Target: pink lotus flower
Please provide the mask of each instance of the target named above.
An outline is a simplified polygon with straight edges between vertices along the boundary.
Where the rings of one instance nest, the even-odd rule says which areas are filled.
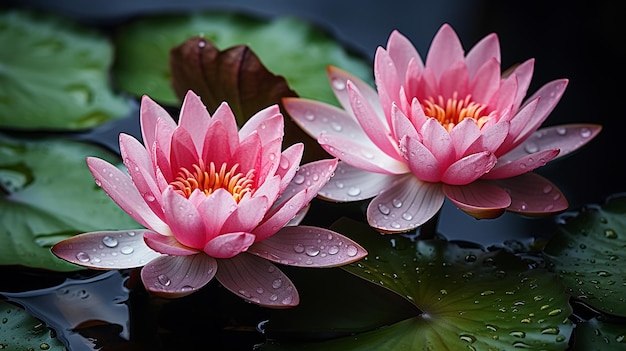
[[[140,275],[147,290],[165,297],[185,296],[201,288],[215,277],[225,287],[248,301],[265,306],[278,308],[298,305],[298,293],[290,280],[271,261],[286,265],[312,267],[333,267],[360,260],[367,252],[355,242],[330,230],[309,226],[296,226],[308,208],[309,202],[329,179],[336,168],[337,159],[322,160],[299,166],[304,145],[296,144],[282,151],[283,117],[275,104],[257,113],[239,130],[230,107],[224,102],[211,117],[197,95],[189,91],[184,100],[178,125],[164,109],[146,96],[141,101],[140,121],[144,146],[132,136],[120,133],[120,147],[123,160],[130,176],[103,160],[89,157],[87,163],[97,183],[128,214],[147,229],[84,233],[65,240],[52,247],[53,253],[69,262],[95,269],[121,269],[144,266]]]
[[[386,49],[379,47],[375,56],[374,71],[377,91],[356,77],[337,68],[329,67],[328,73],[332,88],[344,110],[324,103],[298,98],[286,98],[283,102],[288,113],[310,135],[316,138],[325,150],[341,160],[333,179],[321,189],[320,196],[336,201],[351,201],[373,198],[366,211],[370,225],[382,232],[400,232],[412,230],[425,223],[438,212],[447,198],[460,209],[479,219],[499,217],[505,210],[525,215],[551,214],[566,210],[568,203],[562,193],[551,182],[530,171],[579,148],[593,138],[601,129],[599,125],[585,124],[556,126],[537,130],[559,101],[568,83],[566,79],[555,80],[546,84],[523,102],[532,77],[534,60],[530,59],[516,67],[507,76],[501,76],[499,40],[495,34],[487,35],[465,55],[459,39],[451,26],[444,24],[434,38],[424,64],[413,45],[397,31],[392,31]]]

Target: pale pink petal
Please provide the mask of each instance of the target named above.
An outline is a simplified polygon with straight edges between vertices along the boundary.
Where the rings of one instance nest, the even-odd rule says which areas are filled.
[[[444,24],[439,29],[432,41],[426,59],[426,65],[434,74],[438,79],[447,69],[455,63],[464,60],[464,50],[458,36],[449,24]]]
[[[278,197],[280,194],[281,178],[277,175],[266,179],[262,185],[258,188],[257,188],[252,197],[266,197],[269,204],[278,202],[282,200],[286,200],[282,195],[279,199]]]
[[[566,198],[556,186],[548,180],[532,171],[516,177],[494,181],[494,183],[503,188],[506,192],[510,194],[512,201],[511,205],[507,209],[508,211],[528,216],[543,216],[556,214],[566,210],[569,206]]]
[[[484,104],[488,104],[491,100],[494,94],[498,93],[500,85],[501,75],[500,77],[501,72],[500,63],[496,58],[492,58],[485,62],[471,82],[471,90],[474,101]]]
[[[143,142],[149,149],[155,143],[157,120],[169,126],[172,131],[176,127],[176,123],[165,109],[158,104],[149,97],[144,94],[141,99],[140,114],[140,122]]]
[[[482,181],[478,181],[465,185],[461,186],[443,185],[443,191],[448,198],[453,204],[466,213],[478,219],[491,219],[496,218],[503,214],[505,210],[511,203],[511,199],[507,192],[495,185]]]
[[[147,246],[144,241],[143,236],[151,231],[143,229],[135,230],[109,231],[92,232],[80,234],[61,241],[53,245],[51,249],[53,254],[60,258],[72,263],[92,269],[123,269],[140,267],[161,255],[158,252],[154,251]]]
[[[198,151],[193,143],[192,137],[188,131],[182,128],[176,128],[173,133],[170,148],[170,154],[169,161],[173,174],[179,170],[182,167],[190,169],[192,165],[197,163],[199,158]]]
[[[247,252],[274,262],[291,266],[310,267],[337,267],[360,260],[367,255],[367,251],[356,242],[342,235],[327,229],[310,226],[289,226],[282,229],[272,236],[251,246]]]
[[[245,138],[233,153],[233,158],[232,162],[240,165],[239,170],[245,174],[248,170],[255,169],[258,173],[262,164],[262,147],[260,137],[257,133],[252,133]],[[255,184],[257,186],[262,183],[263,180],[256,175]]]
[[[534,114],[537,106],[539,102],[539,98],[532,101],[527,103],[526,103],[522,109],[518,111],[516,115],[510,120],[509,134],[497,151],[496,154],[498,156],[505,154],[510,150],[515,147],[515,143],[518,136],[530,121]]]
[[[400,140],[406,135],[407,135],[416,140],[420,140],[420,136],[419,136],[415,127],[401,109],[394,103],[391,110],[391,125],[393,132],[394,137],[398,140]]]
[[[299,210],[309,203],[306,201],[307,195],[306,191],[301,191],[291,197],[286,201],[282,202],[280,206],[272,208],[272,210],[266,214],[266,216],[260,225],[251,232],[255,235],[257,241],[265,240],[267,238],[273,235],[288,223],[295,217]]]
[[[238,145],[238,137],[236,133],[234,134],[235,142],[233,145],[232,138],[228,133],[227,129],[221,121],[217,121],[213,123],[204,136],[204,140],[202,143],[202,159],[205,165],[209,165],[209,162],[213,162],[216,167],[220,167],[224,163],[230,163],[233,156],[234,152]]]
[[[455,152],[451,137],[447,130],[434,118],[429,118],[419,131],[422,137],[422,143],[432,154],[437,160],[441,167],[445,168],[455,160]]]
[[[341,136],[329,134],[323,134],[317,139],[320,146],[330,154],[355,167],[368,171],[377,173],[394,174],[407,173],[407,168],[404,162],[390,157],[375,146],[371,147]]]
[[[518,110],[515,99],[518,93],[518,84],[516,74],[509,77],[502,79],[500,83],[500,87],[498,92],[489,103],[490,106],[494,106],[495,111],[498,111],[498,115],[502,116],[506,114],[510,114],[512,115]]]
[[[146,290],[158,296],[168,298],[175,298],[187,296],[199,290],[212,280],[218,270],[217,261],[213,258],[201,253],[189,256],[162,256],[152,261],[141,270],[141,278]]]
[[[560,100],[568,84],[568,79],[559,79],[547,83],[543,86],[528,99],[528,101],[533,101],[536,97],[540,97],[539,101],[534,114],[530,122],[525,127],[515,140],[516,143],[523,141],[541,125],[552,111]]]
[[[307,214],[311,206],[310,202],[300,210],[285,226],[295,226],[300,224]]]
[[[209,128],[212,128],[214,124],[218,123],[222,125],[225,129],[225,137],[228,139],[229,147],[231,150],[235,149],[239,142],[239,128],[237,124],[237,120],[228,103],[223,101],[217,108],[213,114],[211,118]],[[204,150],[203,153],[209,152]]]
[[[389,37],[386,48],[395,64],[399,74],[401,77],[405,76],[409,66],[409,63],[412,59],[419,71],[423,70],[424,65],[414,45],[403,35],[398,30],[393,30]]]
[[[237,232],[233,233],[227,233],[219,235],[214,238],[207,243],[204,248],[204,252],[211,257],[223,259],[226,258],[230,258],[238,254],[247,250],[249,246],[253,244],[255,239],[255,235],[245,232]]]
[[[282,139],[284,131],[284,120],[279,108],[278,105],[274,104],[259,111],[249,118],[247,122],[242,126],[239,132],[239,137],[241,141],[253,132],[258,133],[261,140],[261,144],[264,145],[267,143],[276,139]]]
[[[559,151],[558,149],[546,149],[548,150],[543,150],[530,154],[526,153],[522,157],[515,159],[509,159],[505,157],[500,157],[495,167],[481,178],[486,179],[499,179],[513,177],[533,170],[544,165],[558,155]]]
[[[440,78],[438,96],[441,96],[445,98],[452,98],[456,93],[459,96],[463,97],[470,93],[469,84],[469,75],[464,61],[457,61],[445,70]]]
[[[494,153],[498,150],[509,134],[510,126],[510,121],[504,120],[483,127],[482,132],[482,136],[466,149],[463,157],[473,153],[477,153],[483,151],[488,151]]]
[[[318,194],[321,198],[332,201],[344,202],[364,200],[375,196],[382,190],[386,188],[402,175],[395,175],[381,174],[369,172],[353,167],[343,162],[339,162],[332,178],[320,190]]]
[[[424,181],[437,182],[441,181],[442,172],[442,168],[438,161],[434,156],[429,149],[425,147],[422,143],[406,135],[400,142],[400,147],[411,171],[416,177]]]
[[[235,211],[230,214],[224,223],[220,231],[224,233],[235,232],[250,232],[260,223],[269,207],[268,199],[264,196],[258,196],[260,197],[245,198],[240,201]]]
[[[447,184],[454,185],[463,185],[471,183],[482,176],[493,168],[497,161],[497,158],[490,152],[486,151],[466,156],[450,165],[442,174],[441,181]]]
[[[205,242],[205,234],[207,231],[204,224],[203,216],[189,199],[182,195],[174,191],[172,187],[168,187],[163,193],[162,202],[163,209],[165,214],[166,220],[175,238],[184,245],[196,249],[203,249]]]
[[[449,134],[455,151],[455,157],[458,158],[465,156],[468,152],[468,148],[472,145],[479,144],[478,147],[482,147],[482,142],[481,131],[475,121],[470,118],[466,118],[457,124],[456,124]],[[477,139],[481,138],[481,140]]]
[[[430,183],[421,181],[411,175],[407,175],[398,178],[391,186],[381,192],[371,201],[367,208],[367,217],[369,225],[383,233],[397,233],[410,231],[420,226],[425,223],[438,213],[442,206],[445,198],[441,189],[441,183]]]
[[[380,102],[377,91],[375,90],[369,85],[359,78],[341,69],[334,66],[327,66],[327,75],[332,88],[340,104],[345,111],[352,111],[349,100],[347,88],[347,82],[349,81],[358,88],[365,99],[372,107],[382,115],[383,111]],[[356,117],[353,114],[349,113],[349,117],[353,119]]]
[[[471,79],[472,79],[479,74],[477,73],[484,63],[494,59],[499,63],[501,59],[501,55],[499,42],[497,34],[491,33],[483,38],[470,49],[465,58]]]
[[[172,256],[184,256],[196,254],[202,251],[200,250],[191,248],[184,245],[179,242],[172,236],[168,235],[164,235],[152,232],[145,232],[144,237],[145,243],[153,250],[157,252],[162,254],[166,254]]]
[[[535,59],[531,58],[516,67],[510,76],[515,76],[516,83],[517,89],[517,93],[514,99],[514,108],[517,109],[521,104],[526,94],[531,82],[533,74],[534,68],[534,63]]]
[[[319,191],[329,180],[333,175],[336,169],[338,163],[338,159],[322,159],[305,164],[300,166],[292,180],[292,181],[283,192],[281,196],[288,198],[298,193],[306,191],[305,203],[309,203],[316,196]],[[280,201],[274,203],[274,209],[280,204]]]
[[[218,264],[219,268],[217,272],[216,277],[223,286],[235,294],[248,301],[265,307],[274,308],[286,308],[295,306],[299,304],[299,296],[295,287],[289,278],[277,267],[271,263],[259,257],[247,253],[243,253],[228,259],[219,259]]]
[[[335,106],[317,101],[300,98],[283,98],[283,105],[296,124],[309,135],[315,139],[322,134],[333,134],[342,135],[365,144],[373,144],[367,136],[353,116]]]
[[[556,158],[560,158],[582,147],[594,138],[602,130],[602,126],[594,124],[569,124],[567,125],[560,125],[539,129],[521,144],[514,149],[499,158],[499,162],[517,159],[526,156],[531,153],[535,153],[541,150],[557,149],[561,150]]]
[[[260,157],[260,168],[257,168],[257,173],[254,177],[258,177],[257,184],[264,181],[269,175],[270,177],[275,175],[279,167],[280,157],[281,157],[282,141],[281,139],[276,139],[271,142],[267,143],[262,146]]]
[[[152,153],[153,161],[153,165],[161,171],[166,180],[172,180],[178,169],[173,170],[170,163],[171,149],[171,139],[174,130],[160,120],[157,122],[156,133],[156,140],[154,144],[147,147],[148,151]]]
[[[281,194],[291,181],[295,175],[299,167],[300,162],[303,154],[304,149],[304,145],[301,143],[297,143],[292,145],[285,150],[281,153],[281,157],[279,163],[279,167],[275,174],[281,178],[280,186],[280,190]]]
[[[200,97],[190,90],[185,95],[181,108],[179,118],[178,125],[184,129],[190,134],[194,144],[199,148],[203,143],[210,121],[210,116],[208,111],[202,102]],[[201,153],[202,149],[198,149],[196,153]]]
[[[221,233],[221,229],[224,223],[228,218],[237,208],[237,204],[231,194],[226,189],[217,189],[202,202],[198,207],[198,211],[204,221],[204,232],[203,244],[210,240]]]
[[[392,103],[400,101],[400,90],[399,88],[404,77],[398,76],[398,70],[393,60],[387,51],[380,47],[378,47],[376,51],[374,63],[374,74],[377,90],[384,115],[388,115],[391,109]],[[362,118],[359,111],[352,105],[351,105],[355,114],[359,120]],[[350,95],[351,101],[353,100],[352,96]]]
[[[384,119],[384,115],[381,117],[364,98],[356,86],[348,82],[348,91],[352,108],[362,129],[373,143],[384,152],[391,157],[398,157],[397,142],[391,138],[389,125]]]
[[[117,205],[140,224],[161,233],[165,234],[170,233],[169,227],[150,208],[146,203],[129,177],[123,172],[116,167],[101,159],[93,157],[87,157],[87,163],[89,168],[94,177],[96,182]]]

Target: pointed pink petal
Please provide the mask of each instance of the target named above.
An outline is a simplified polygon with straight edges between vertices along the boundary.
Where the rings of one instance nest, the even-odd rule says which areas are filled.
[[[295,217],[299,210],[308,204],[306,201],[307,194],[306,190],[298,193],[290,197],[285,201],[280,203],[279,207],[274,207],[271,211],[266,214],[266,216],[260,225],[255,228],[252,232],[256,237],[256,240],[261,241],[273,235],[288,223]]]
[[[422,137],[422,143],[432,154],[437,160],[439,164],[443,168],[445,168],[455,160],[455,152],[450,135],[446,129],[434,118],[429,118],[422,127],[420,133]]]
[[[300,224],[308,212],[311,206],[308,204],[301,209],[285,226],[295,226]]]
[[[165,109],[159,105],[148,96],[144,95],[141,99],[140,114],[140,121],[143,143],[150,149],[153,144],[154,144],[156,136],[156,129],[157,121],[161,119],[161,123],[167,124],[172,130],[176,127],[176,123]]]
[[[228,131],[221,121],[215,121],[207,131],[202,142],[202,159],[205,165],[209,164],[209,162],[213,162],[218,168],[224,163],[230,163],[233,156],[234,151],[238,145],[238,137],[236,133],[234,135],[235,143],[232,143],[232,134],[229,135]],[[231,144],[235,145],[231,149]]]
[[[261,145],[265,145],[270,142],[276,139],[282,139],[284,131],[284,120],[282,115],[280,112],[278,105],[272,105],[254,114],[241,128],[239,132],[240,141],[254,132],[258,133],[261,141]]]
[[[245,251],[254,243],[255,237],[253,234],[242,232],[238,232],[234,233],[229,233],[218,235],[207,243],[204,248],[204,252],[211,257],[223,259],[224,258],[230,258],[240,253]]]
[[[523,130],[515,141],[516,143],[526,139],[526,137],[535,131],[546,119],[560,100],[568,84],[568,79],[559,79],[547,83],[531,96],[527,101],[531,101],[538,97],[540,97],[537,107],[531,121]]]
[[[541,216],[557,214],[566,210],[569,206],[566,198],[556,186],[548,180],[532,171],[516,177],[494,181],[494,183],[501,187],[510,194],[512,201],[511,205],[507,209],[508,211],[528,216]]]
[[[257,196],[259,197],[245,198],[240,201],[235,211],[228,216],[220,231],[224,233],[235,232],[250,232],[260,223],[269,207],[268,199],[264,196]]]
[[[245,173],[251,169],[255,169],[258,173],[262,164],[262,148],[260,136],[256,133],[253,133],[244,138],[233,153],[234,157],[232,161],[234,163],[238,163],[240,166],[239,170]],[[263,180],[259,179],[254,179],[257,183]]]
[[[205,243],[221,233],[222,226],[229,217],[237,208],[237,203],[229,192],[224,189],[217,189],[210,195],[205,198],[198,206],[198,212],[202,214],[202,218],[204,221],[204,231],[201,233],[196,233],[196,235],[205,235],[202,240],[203,243],[201,249]]]
[[[341,159],[344,162],[358,168],[368,171],[377,173],[396,174],[406,173],[408,169],[405,163],[395,158],[389,156],[378,148],[362,144],[352,139],[341,136],[329,134],[322,134],[318,139],[318,143],[331,155]]]
[[[88,157],[86,162],[97,183],[117,205],[139,223],[144,226],[164,234],[170,233],[169,227],[152,211],[146,203],[129,177],[116,167],[101,159],[93,157]]]
[[[499,162],[513,160],[526,156],[530,153],[535,153],[541,150],[556,149],[561,150],[556,158],[560,158],[577,150],[597,136],[602,129],[602,126],[594,124],[569,124],[555,126],[539,129],[521,144],[514,149],[499,158]]]
[[[144,239],[147,245],[153,250],[157,252],[162,254],[166,254],[172,256],[184,256],[196,254],[200,252],[200,250],[191,248],[184,245],[179,242],[172,236],[168,235],[164,235],[147,231],[144,235]]]
[[[289,226],[282,229],[274,235],[262,241],[256,243],[249,248],[248,252],[274,262],[291,266],[312,267],[337,267],[360,260],[367,255],[367,251],[349,238],[327,229],[310,226]]]
[[[274,203],[274,208],[282,206],[282,202],[299,193],[306,192],[303,202],[304,202],[303,206],[309,203],[316,196],[319,191],[329,180],[333,175],[335,173],[338,162],[336,159],[321,159],[323,160],[314,161],[300,166],[292,180],[283,192],[280,199]],[[299,207],[294,213],[298,211]]]
[[[395,139],[400,140],[406,135],[407,135],[416,140],[420,140],[420,138],[415,127],[401,109],[394,103],[391,110],[391,124],[393,132]]]
[[[463,185],[471,183],[491,170],[497,162],[497,158],[490,152],[483,152],[469,155],[457,161],[448,167],[444,172],[441,179],[444,183],[452,185]]]
[[[189,256],[162,256],[152,261],[141,270],[141,278],[146,289],[150,292],[158,296],[168,298],[175,298],[187,296],[197,291],[206,285],[215,275],[218,268],[216,260],[204,254],[201,253]]]
[[[510,121],[509,133],[506,138],[496,152],[496,156],[500,156],[508,152],[518,144],[521,142],[516,140],[519,135],[525,127],[529,124],[531,119],[534,115],[537,106],[539,102],[539,98],[534,100],[526,103],[524,107],[520,110],[517,113]]]
[[[224,129],[225,136],[228,140],[228,146],[230,150],[234,150],[237,146],[239,142],[239,129],[236,118],[229,105],[227,102],[222,102],[217,108],[213,114],[210,122],[209,129],[215,124],[220,123]],[[203,154],[206,154],[210,152],[210,150],[203,150]]]
[[[439,82],[439,95],[445,98],[453,97],[455,93],[459,96],[466,96],[471,93],[469,86],[469,74],[464,61],[457,61],[445,70],[441,76]]]
[[[358,88],[366,101],[377,111],[382,114],[382,109],[378,93],[369,85],[357,77],[348,72],[333,66],[327,66],[327,74],[333,90],[340,104],[346,112],[348,110],[349,117],[353,119],[356,117],[351,113],[352,109],[349,100],[347,88],[347,82],[349,81]]]
[[[194,144],[198,146],[202,145],[210,122],[210,116],[208,110],[202,102],[200,97],[190,90],[185,95],[181,108],[179,118],[178,125],[184,129],[190,134]],[[199,149],[198,153],[202,151]]]
[[[532,79],[534,68],[534,61],[536,61],[532,58],[527,60],[515,68],[511,75],[515,77],[517,89],[516,88],[517,93],[514,99],[514,108],[519,108],[526,95]],[[529,101],[530,99],[525,100]]]
[[[303,153],[304,149],[304,144],[298,143],[289,147],[281,153],[281,158],[279,162],[279,167],[275,174],[280,176],[281,180],[280,185],[280,190],[281,194],[291,181],[295,175],[299,167]]]
[[[498,159],[498,164],[488,173],[482,176],[483,179],[500,179],[513,177],[533,170],[544,165],[553,159],[558,156],[559,150],[557,149],[547,149],[549,150],[544,150],[531,154],[526,153],[524,156],[517,159],[511,160],[502,157]]]
[[[242,253],[232,258],[226,259],[219,259],[218,264],[219,268],[217,272],[216,277],[223,286],[240,297],[248,301],[265,307],[274,308],[286,308],[295,306],[299,304],[299,296],[295,287],[291,281],[281,270],[271,263],[259,257],[245,253]]]
[[[173,234],[180,243],[189,247],[196,249],[203,249],[205,242],[205,235],[206,231],[203,219],[198,210],[188,198],[174,191],[172,187],[168,187],[163,194],[162,203],[167,222],[170,227]]]
[[[170,156],[169,161],[173,174],[183,167],[190,169],[192,165],[198,163],[199,155],[199,150],[200,144],[196,147],[193,142],[191,134],[186,130],[182,128],[176,128],[173,133],[170,148]]]
[[[399,233],[412,230],[422,225],[432,218],[441,208],[445,198],[442,191],[440,183],[433,183],[423,182],[411,175],[407,175],[400,178],[371,201],[367,209],[367,218],[370,226],[383,233]]]
[[[495,58],[491,58],[482,66],[471,83],[472,98],[476,101],[483,104],[488,104],[494,95],[499,90],[501,77],[501,71],[500,62]]]
[[[381,47],[378,47],[376,51],[374,63],[374,75],[380,102],[382,107],[382,111],[384,115],[389,115],[391,108],[393,102],[398,102],[405,98],[404,96],[400,96],[400,87],[404,77],[398,76],[398,70],[388,52]],[[352,106],[355,114],[359,120],[362,118],[359,111]],[[351,102],[353,99],[350,93]],[[375,115],[375,110],[373,110]]]
[[[465,58],[470,75],[470,80],[479,75],[477,72],[482,67],[484,63],[494,59],[498,64],[501,60],[501,55],[499,41],[497,36],[495,33],[491,33],[483,38],[470,49]]]
[[[58,257],[72,263],[85,267],[93,269],[124,269],[144,266],[148,262],[160,256],[159,252],[154,251],[147,246],[144,241],[143,236],[151,231],[143,229],[136,230],[106,231],[85,233],[77,235],[61,241],[52,246],[51,251]]]
[[[385,189],[397,179],[404,175],[391,175],[368,172],[351,166],[343,162],[339,162],[333,176],[328,183],[321,188],[318,194],[321,198],[332,201],[347,202],[364,200],[376,196],[381,190]]]
[[[159,120],[156,129],[156,140],[154,144],[147,147],[153,158],[153,165],[162,172],[163,176],[169,181],[173,179],[175,174],[179,169],[173,170],[170,163],[171,151],[171,140],[174,129]]]
[[[455,63],[464,59],[464,50],[458,36],[449,24],[444,24],[439,29],[432,41],[426,59],[426,67],[430,68],[438,79],[444,72],[446,70]]]
[[[443,191],[448,198],[453,204],[466,213],[478,219],[491,219],[496,218],[502,215],[507,207],[511,204],[511,199],[507,192],[495,185],[482,181],[478,181],[465,185],[459,186],[443,185]]]
[[[450,136],[455,152],[455,156],[458,158],[465,156],[468,152],[468,147],[477,143],[481,145],[477,147],[482,147],[482,139],[478,140],[481,135],[481,131],[473,119],[469,118],[466,118],[454,126],[454,127],[450,132]],[[473,152],[479,151],[477,150]]]
[[[423,70],[423,63],[414,45],[403,35],[398,30],[393,30],[389,37],[387,44],[387,51],[395,64],[399,74],[401,77],[405,76],[410,62],[413,59],[419,70]]]
[[[411,171],[417,178],[424,181],[437,182],[441,181],[442,168],[438,161],[428,148],[427,148],[420,142],[406,135],[400,142],[400,147]]]

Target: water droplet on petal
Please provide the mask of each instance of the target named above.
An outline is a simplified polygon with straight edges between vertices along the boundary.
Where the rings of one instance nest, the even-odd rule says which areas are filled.
[[[357,247],[353,246],[354,245],[349,245],[346,250],[346,254],[351,257],[353,257],[357,255],[358,251]]]
[[[272,286],[274,289],[278,289],[282,286],[282,282],[283,283],[281,279],[276,279],[272,282]]]
[[[343,129],[342,125],[336,122],[331,122],[331,127],[334,131],[339,132],[341,132]]]
[[[296,184],[300,185],[304,183],[305,179],[304,175],[298,174],[294,176],[293,181]]]
[[[317,256],[320,252],[321,251],[317,248],[313,246],[307,246],[305,250],[306,255],[313,257]]]
[[[556,129],[556,133],[559,135],[565,135],[567,133],[567,129],[564,127],[557,127]]]
[[[407,221],[411,221],[413,218],[412,214],[411,214],[407,212],[406,212],[402,214],[402,218]]]
[[[530,142],[526,142],[526,143],[524,146],[525,151],[530,154],[535,153],[539,151],[539,148],[537,144]]]
[[[333,255],[337,254],[339,251],[339,247],[335,245],[331,246],[328,250],[328,254]]]
[[[587,138],[591,136],[591,130],[588,128],[582,128],[580,131],[580,133],[581,137],[586,138]]]
[[[281,169],[288,169],[290,165],[289,160],[286,158],[281,158],[279,165]]]
[[[167,275],[162,274],[157,276],[157,280],[161,285],[165,286],[169,286],[171,283],[171,281]]]
[[[611,239],[616,239],[618,236],[615,230],[611,229],[606,229],[604,232],[605,237]]]
[[[86,253],[81,251],[76,254],[76,259],[79,261],[84,263],[89,261],[90,260],[90,256]]]
[[[102,238],[102,241],[104,245],[110,248],[116,247],[118,244],[118,240],[113,237],[107,235]]]
[[[353,196],[355,197],[361,194],[361,189],[357,187],[350,187],[347,192],[347,193],[349,196]]]
[[[123,254],[128,255],[133,253],[134,251],[133,247],[129,246],[125,246],[121,248],[120,252]]]
[[[148,202],[152,202],[156,200],[155,196],[154,196],[151,194],[146,194],[145,196],[145,200]]]
[[[282,304],[287,305],[291,304],[292,300],[292,297],[290,296],[285,297],[282,301],[281,300]]]
[[[310,111],[306,111],[304,115],[305,119],[307,119],[309,121],[313,121],[315,119],[315,115]]]
[[[343,90],[346,88],[346,84],[345,81],[339,78],[333,78],[332,81],[332,86],[337,90]]]
[[[256,291],[258,294],[262,294],[264,293],[264,289],[262,287],[258,287],[256,290]]]
[[[305,249],[303,245],[301,244],[295,244],[293,248],[296,253],[303,253]]]
[[[378,209],[381,214],[385,215],[389,215],[390,213],[390,209],[385,205],[381,203],[378,204]]]
[[[402,207],[403,203],[402,200],[398,199],[393,199],[392,202],[393,207],[398,208]]]

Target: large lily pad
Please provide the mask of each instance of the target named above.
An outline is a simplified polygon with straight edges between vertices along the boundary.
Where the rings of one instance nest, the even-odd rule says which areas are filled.
[[[626,246],[626,195],[622,194],[609,199],[603,206],[590,205],[586,207],[579,213],[565,215],[556,235],[550,239],[544,250],[547,259],[552,269],[559,274],[569,293],[574,297],[589,305],[606,313],[622,316],[626,316],[626,268],[623,263],[626,258],[624,250]]]
[[[75,270],[79,268],[55,257],[50,251],[50,247],[60,240],[81,232],[100,230],[113,230],[141,227],[117,206],[95,183],[87,167],[85,160],[86,156],[96,156],[116,164],[121,164],[117,156],[99,147],[79,142],[57,139],[47,139],[38,141],[17,139],[0,134],[0,243],[0,265],[18,265],[62,271]]]
[[[382,236],[361,223],[346,219],[332,228],[356,240],[368,250],[369,254],[367,258],[344,268],[352,273],[397,293],[411,302],[422,312],[413,317],[386,327],[348,337],[333,339],[314,344],[298,343],[297,348],[305,350],[365,350],[400,349],[455,350],[459,349],[484,350],[508,350],[514,348],[524,348],[548,350],[566,350],[573,326],[568,317],[572,311],[568,301],[568,297],[554,274],[541,269],[528,270],[527,266],[520,258],[503,251],[488,252],[475,248],[465,248],[456,244],[438,240],[429,240],[413,242],[402,236]],[[292,342],[279,342],[266,344],[267,349],[288,349],[297,345]]]
[[[372,81],[371,64],[344,49],[340,44],[325,32],[301,20],[289,17],[266,20],[238,13],[220,12],[194,12],[189,14],[158,15],[140,18],[119,29],[115,41],[117,49],[116,60],[113,71],[117,81],[123,89],[138,96],[146,93],[163,104],[178,105],[180,102],[170,85],[169,53],[171,49],[181,44],[191,37],[201,36],[212,42],[217,48],[223,50],[236,45],[247,45],[255,52],[266,67],[273,73],[284,76],[290,86],[298,95],[332,103],[337,103],[326,76],[326,66],[331,64],[347,70],[367,81]]]
[[[0,12],[0,118],[0,127],[19,129],[73,130],[91,128],[113,119],[127,116],[130,110],[129,99],[115,95],[109,81],[109,72],[113,57],[112,45],[106,37],[90,29],[81,27],[70,21],[51,14],[38,14],[16,10]]]
[[[575,340],[572,351],[595,351],[618,350],[622,350],[626,349],[626,329],[623,324],[617,323],[596,318],[593,318],[585,322],[578,324],[574,332]]]
[[[53,336],[53,332],[49,329],[41,321],[27,313],[23,308],[1,301],[0,302],[0,317],[1,321],[0,328],[0,349],[19,351],[48,350],[51,351],[65,351],[66,347],[60,340]]]

